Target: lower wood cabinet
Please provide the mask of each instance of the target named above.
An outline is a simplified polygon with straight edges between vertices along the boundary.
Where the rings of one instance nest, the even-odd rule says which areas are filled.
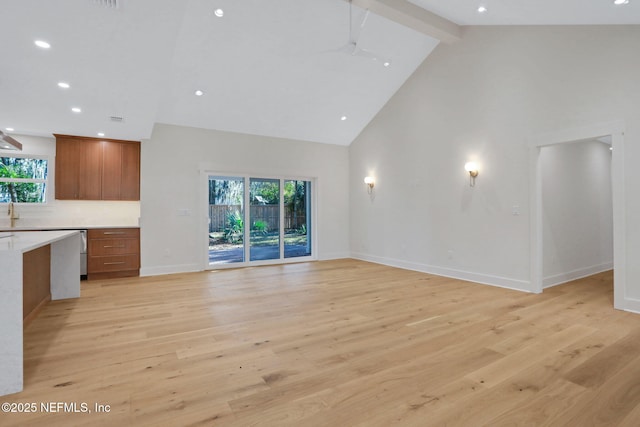
[[[130,277],[139,275],[140,263],[140,249],[139,228],[111,228],[109,229],[89,229],[87,234],[88,240],[87,267],[87,279],[91,280],[122,277]]]
[[[23,253],[23,323],[25,327],[35,318],[37,314],[51,298],[50,283],[51,285],[51,246],[48,245]]]

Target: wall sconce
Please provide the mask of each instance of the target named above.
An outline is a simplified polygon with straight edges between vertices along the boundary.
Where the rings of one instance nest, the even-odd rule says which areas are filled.
[[[368,186],[367,191],[370,195],[372,193],[375,183],[374,177],[368,176],[364,178],[364,183]]]
[[[478,175],[478,167],[476,163],[474,162],[467,162],[465,165],[465,170],[469,173],[470,177],[470,186],[473,187],[475,186],[475,179]]]

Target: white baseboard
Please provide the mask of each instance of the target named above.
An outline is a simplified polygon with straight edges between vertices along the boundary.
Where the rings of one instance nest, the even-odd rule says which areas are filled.
[[[613,269],[613,261],[605,263],[587,267],[543,278],[543,289],[555,286],[595,274]]]
[[[182,273],[204,271],[198,264],[183,264],[181,265],[168,265],[149,267],[141,267],[140,272],[140,276],[151,276],[173,274],[178,273]]]
[[[640,300],[635,299],[626,297],[624,300],[624,310],[630,312],[638,314],[640,314]]]
[[[323,254],[317,258],[319,260],[325,261],[328,260],[341,259],[350,258],[351,254],[348,252],[333,252],[335,253],[331,253]]]
[[[508,278],[497,276],[471,272],[411,262],[395,259],[359,253],[352,253],[351,257],[357,259],[400,268],[416,271],[473,282],[488,285],[526,292],[532,292],[530,282],[522,280]]]
[[[167,265],[148,267],[141,267],[140,272],[140,276],[151,276],[172,274],[204,271],[201,265],[195,264],[182,264],[180,265]],[[318,260],[328,260],[350,258],[350,254],[347,252],[338,252],[336,253],[332,253],[326,254]],[[277,264],[279,263],[275,261],[272,263],[266,263],[266,265]]]

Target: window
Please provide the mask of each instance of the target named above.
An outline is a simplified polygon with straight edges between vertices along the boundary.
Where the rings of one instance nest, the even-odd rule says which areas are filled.
[[[40,158],[35,157],[0,157],[0,203],[45,203],[48,178],[48,160],[45,158]]]

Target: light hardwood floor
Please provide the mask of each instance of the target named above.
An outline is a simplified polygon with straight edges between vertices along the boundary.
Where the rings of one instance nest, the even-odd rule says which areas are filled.
[[[38,404],[37,414],[0,413],[0,425],[93,426],[227,425],[306,426],[640,426],[640,316],[612,309],[612,273],[603,273],[533,295],[352,260],[333,261],[84,283],[80,300],[51,302],[25,331],[25,390],[0,401]],[[87,403],[93,411],[96,403],[110,406],[110,413],[42,413],[39,406],[44,402]]]

